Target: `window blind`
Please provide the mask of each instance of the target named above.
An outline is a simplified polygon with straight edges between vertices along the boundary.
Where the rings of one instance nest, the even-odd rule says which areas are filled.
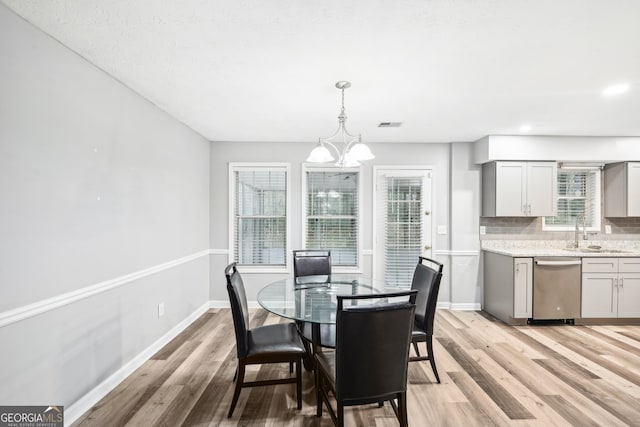
[[[286,259],[286,190],[286,170],[242,170],[235,172],[235,207],[234,226],[235,230],[234,247],[234,253],[236,262],[241,265],[269,265],[284,266]]]
[[[591,228],[599,228],[600,220],[599,216],[600,192],[599,169],[574,170],[568,169],[558,169],[557,191],[557,215],[554,217],[545,217],[545,227],[551,229],[565,229],[575,227],[577,216],[583,215],[586,227]]]
[[[333,172],[307,171],[306,176],[307,187],[305,220],[306,224],[305,248],[331,250],[332,264],[340,266],[358,266],[358,211],[358,181],[359,177],[357,172]]]
[[[384,210],[385,214],[385,248],[384,252],[385,272],[385,282],[392,286],[410,286],[417,261],[422,252],[422,237],[423,233],[422,210],[422,177],[401,178],[397,177],[385,177],[383,193],[386,197]]]

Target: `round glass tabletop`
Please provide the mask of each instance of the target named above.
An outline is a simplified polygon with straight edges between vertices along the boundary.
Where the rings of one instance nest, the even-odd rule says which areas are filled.
[[[273,313],[290,319],[315,323],[336,324],[337,295],[351,295],[374,294],[388,292],[396,288],[386,288],[384,282],[375,282],[370,279],[361,277],[340,275],[333,275],[329,276],[313,276],[295,279],[291,278],[277,281],[267,285],[258,292],[258,302],[265,309]]]

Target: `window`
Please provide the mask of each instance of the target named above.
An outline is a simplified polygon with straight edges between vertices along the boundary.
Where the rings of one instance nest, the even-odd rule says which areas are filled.
[[[374,220],[375,234],[374,238],[373,277],[377,280],[383,280],[387,285],[410,287],[419,255],[431,257],[431,217],[427,212],[431,211],[431,171],[427,169],[385,166],[374,166],[375,187],[374,194],[375,205]]]
[[[385,263],[387,267],[385,273],[385,283],[395,286],[410,285],[416,261],[421,254],[423,245],[422,226],[422,191],[423,181],[421,177],[411,178],[404,178],[388,177],[386,181],[387,204],[386,209]]]
[[[306,249],[324,249],[331,250],[332,265],[346,267],[359,267],[359,172],[350,170],[312,170],[304,168],[304,184],[306,188],[304,214],[304,243]]]
[[[288,165],[248,165],[230,164],[230,171],[231,194],[232,200],[230,204],[233,210],[231,217],[231,229],[230,246],[232,250],[232,260],[240,265],[276,267],[276,271],[286,270],[287,264],[288,240],[288,183],[289,169]]]
[[[543,230],[549,231],[558,230],[574,230],[578,216],[583,215],[586,229],[592,231],[600,231],[600,168],[567,169],[559,168],[557,182],[557,215],[553,217],[543,217]]]

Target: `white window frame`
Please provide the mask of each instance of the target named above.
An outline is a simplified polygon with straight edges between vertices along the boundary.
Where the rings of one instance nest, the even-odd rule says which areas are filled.
[[[358,174],[358,202],[357,219],[358,223],[357,230],[357,253],[356,258],[357,262],[357,266],[342,266],[332,265],[332,271],[336,273],[359,274],[363,272],[362,268],[363,262],[363,239],[362,235],[363,227],[362,208],[363,200],[363,178],[362,167],[348,168],[328,167],[316,166],[312,164],[303,164],[302,167],[301,179],[302,183],[301,188],[302,207],[301,212],[302,234],[302,249],[307,249],[307,243],[306,239],[307,233],[307,181],[306,177],[308,172],[354,172]]]
[[[228,263],[235,262],[235,250],[234,246],[235,234],[235,220],[234,222],[236,199],[236,188],[234,173],[240,171],[277,171],[286,173],[286,213],[285,266],[263,265],[242,265],[242,272],[259,273],[291,273],[291,267],[290,258],[291,246],[290,244],[291,236],[291,163],[229,163],[228,175],[229,189],[229,246]]]
[[[582,167],[567,167],[565,168],[559,167],[557,172],[576,170],[595,172],[595,186],[596,192],[594,204],[594,210],[593,221],[590,225],[585,227],[585,231],[597,232],[601,232],[601,215],[602,193],[602,170],[598,167],[593,167],[586,166]],[[546,217],[542,217],[542,231],[575,231],[576,224],[558,225],[546,224]],[[556,196],[556,204],[560,197],[559,192]],[[582,232],[582,224],[580,224],[580,229]],[[559,172],[557,176],[561,176]]]

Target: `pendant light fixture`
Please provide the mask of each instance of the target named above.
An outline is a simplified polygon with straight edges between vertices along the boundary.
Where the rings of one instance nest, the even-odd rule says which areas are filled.
[[[369,160],[375,157],[370,150],[368,146],[361,142],[361,135],[353,135],[348,132],[345,125],[347,117],[345,113],[344,100],[344,90],[350,87],[351,83],[347,81],[338,81],[335,86],[341,90],[342,98],[342,104],[341,111],[338,117],[338,128],[334,134],[327,138],[319,138],[318,143],[307,159],[307,162],[316,163],[321,163],[332,162],[337,158],[336,166],[343,167],[355,167],[360,165],[360,161]]]

